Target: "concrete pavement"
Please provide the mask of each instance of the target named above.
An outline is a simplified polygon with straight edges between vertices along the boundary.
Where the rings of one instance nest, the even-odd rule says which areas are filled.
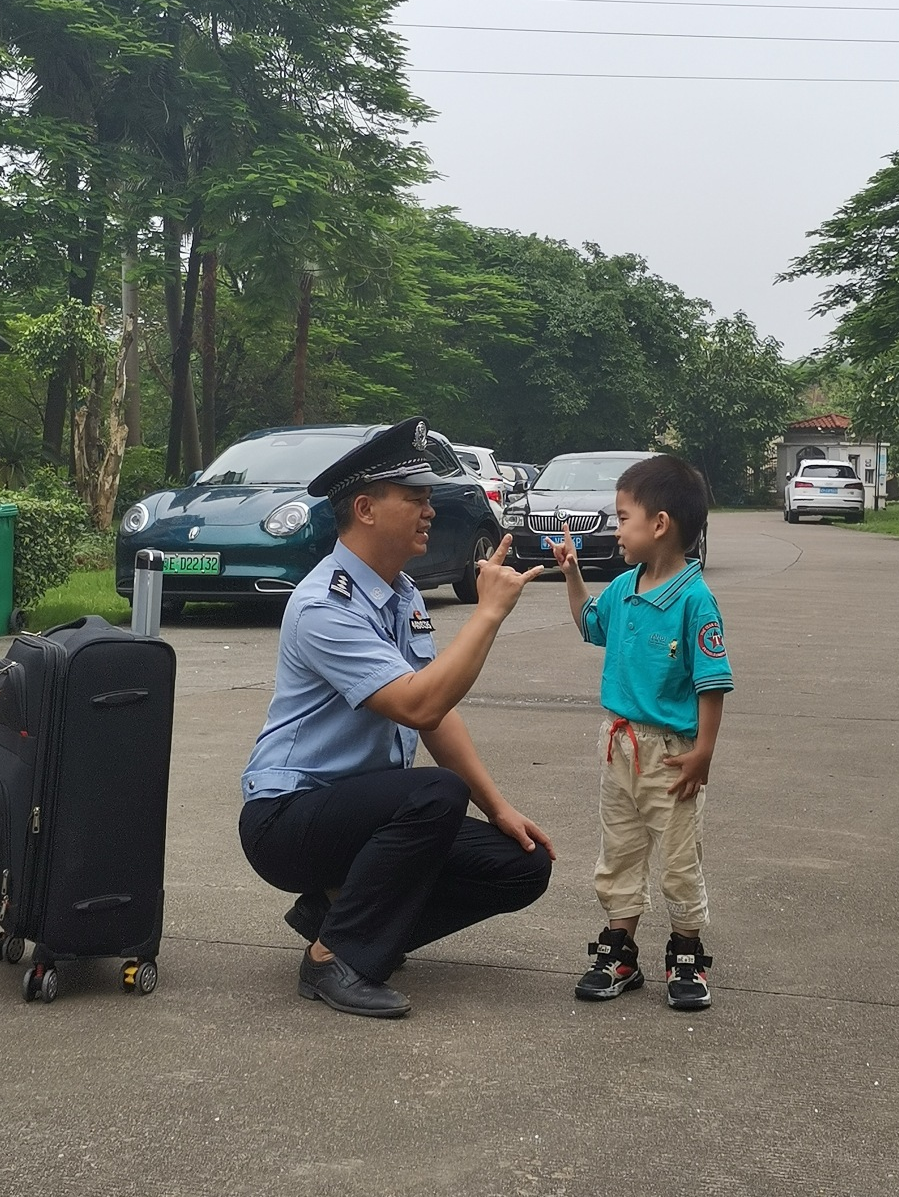
[[[647,987],[602,1007],[573,1001],[572,986],[586,964],[585,945],[600,926],[590,881],[597,848],[597,687],[602,654],[581,643],[569,617],[562,582],[547,576],[531,585],[507,623],[463,712],[485,759],[507,794],[552,833],[560,857],[551,888],[539,904],[417,952],[400,977],[415,1006],[410,1019],[386,1024],[339,1015],[296,996],[298,941],[281,920],[289,900],[254,877],[237,844],[238,779],[271,694],[278,624],[266,616],[236,622],[233,610],[191,616],[165,632],[179,652],[178,710],[171,788],[166,927],[157,993],[143,1000],[120,993],[116,961],[60,966],[60,998],[49,1007],[20,1001],[21,967],[0,966],[0,1193],[25,1197],[39,1188],[68,1197],[145,1194],[167,1197],[581,1197],[620,1193],[665,1197],[685,1192],[754,1197],[788,1193],[891,1197],[899,1190],[899,966],[894,919],[898,903],[897,666],[899,659],[899,541],[818,524],[785,525],[778,513],[713,515],[707,578],[722,606],[738,690],[729,697],[711,784],[707,820],[707,869],[714,920],[705,941],[715,957],[712,1010],[687,1016],[666,1009],[663,984],[664,912],[660,896],[639,937]],[[439,644],[447,644],[468,614],[446,587],[428,597]]]

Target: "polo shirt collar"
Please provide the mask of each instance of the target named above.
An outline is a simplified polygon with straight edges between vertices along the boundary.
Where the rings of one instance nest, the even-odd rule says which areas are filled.
[[[364,593],[371,603],[379,610],[391,603],[391,599],[397,599],[397,592],[404,594],[408,585],[405,581],[405,576],[400,572],[393,586],[387,583],[361,559],[349,549],[342,541],[338,540],[332,554],[338,565],[349,573],[355,586]]]
[[[682,597],[697,577],[701,576],[701,566],[698,560],[691,561],[671,579],[650,591],[637,594],[636,587],[644,567],[640,565],[631,571],[632,577],[629,583],[627,594],[649,603],[661,610],[666,610]]]

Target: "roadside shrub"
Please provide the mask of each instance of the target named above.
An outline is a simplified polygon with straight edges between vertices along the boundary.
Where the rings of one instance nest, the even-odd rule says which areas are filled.
[[[76,501],[63,502],[59,499],[35,497],[27,491],[0,491],[0,502],[17,504],[18,512],[15,522],[13,576],[13,605],[25,609],[31,607],[50,589],[66,581],[73,567],[74,546],[85,531],[86,515],[84,507]]]
[[[43,466],[36,471],[29,482],[23,489],[32,498],[44,500],[51,500],[66,504],[71,504],[84,507],[74,486],[63,473],[50,466]],[[85,507],[85,527],[88,523],[87,511]]]
[[[116,531],[111,529],[101,532],[92,529],[80,538],[76,543],[73,554],[73,569],[88,571],[106,570],[113,567],[115,562]]]
[[[165,451],[144,446],[127,447],[124,453],[114,514],[120,519],[128,508],[151,493],[165,487]]]

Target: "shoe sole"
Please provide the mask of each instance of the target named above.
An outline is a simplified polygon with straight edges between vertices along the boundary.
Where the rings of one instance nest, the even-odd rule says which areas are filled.
[[[668,1006],[676,1010],[695,1011],[709,1008],[711,1004],[711,996],[699,999],[672,999],[669,995],[668,1000]]]
[[[375,1018],[396,1019],[403,1017],[409,1013],[412,1008],[411,1003],[401,1008],[386,1010],[378,1010],[366,1009],[342,1004],[323,994],[307,983],[300,981],[298,985],[298,991],[299,995],[310,1000],[320,1000],[336,1011],[355,1015]]]
[[[598,990],[582,988],[578,985],[574,989],[575,997],[580,1000],[597,1001],[611,1000],[631,989],[635,990],[644,986],[645,978],[641,971],[624,981],[606,990]]]

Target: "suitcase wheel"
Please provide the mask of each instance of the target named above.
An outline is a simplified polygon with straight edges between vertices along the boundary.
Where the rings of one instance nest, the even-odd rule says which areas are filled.
[[[7,935],[3,935],[0,939],[0,960],[5,960],[12,964],[16,964],[23,958],[25,947],[25,942],[23,938]]]
[[[46,1004],[55,1000],[58,994],[58,973],[55,967],[50,966],[36,965],[28,970],[23,979],[22,990],[24,1001],[31,1002],[39,996]]]
[[[128,992],[133,992],[139,995],[146,995],[151,993],[155,990],[158,980],[158,970],[154,961],[128,961],[122,966],[121,975],[122,987]]]

